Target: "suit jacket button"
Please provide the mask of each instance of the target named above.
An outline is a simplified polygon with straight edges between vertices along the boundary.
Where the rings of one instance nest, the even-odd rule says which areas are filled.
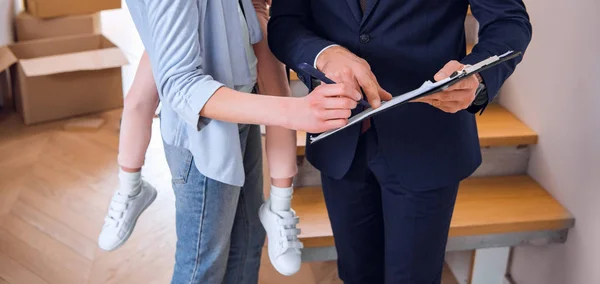
[[[360,39],[360,43],[366,44],[367,43],[370,41],[370,36],[367,34],[361,34],[359,38]]]
[[[304,81],[304,76],[299,74],[297,74],[299,79],[302,81]]]

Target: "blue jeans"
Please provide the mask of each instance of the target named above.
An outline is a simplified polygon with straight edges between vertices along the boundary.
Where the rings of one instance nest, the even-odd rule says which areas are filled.
[[[172,181],[176,199],[176,225],[177,241],[174,274],[171,283],[200,283],[204,284],[229,283],[236,284],[257,283],[262,249],[265,239],[265,232],[258,218],[259,207],[263,202],[262,152],[259,126],[244,125],[239,127],[243,161],[246,177],[244,186],[240,188],[215,181],[201,174],[194,165],[194,157],[187,149],[164,144],[167,160],[172,176]]]

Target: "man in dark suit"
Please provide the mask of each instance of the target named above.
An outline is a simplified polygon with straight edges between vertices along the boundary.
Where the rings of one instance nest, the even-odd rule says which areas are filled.
[[[339,276],[346,283],[439,283],[449,228],[459,182],[472,174],[482,161],[474,114],[483,112],[520,61],[520,57],[483,72],[444,91],[380,114],[362,124],[344,130],[307,148],[307,158],[322,174],[323,189],[338,253]],[[399,95],[416,88],[429,79],[441,80],[462,67],[511,50],[524,52],[531,39],[532,30],[524,4],[521,0],[273,0],[269,28],[269,44],[274,54],[290,68],[295,69],[301,63],[313,64],[330,78],[362,89],[372,107],[377,107],[392,94]],[[473,14],[480,24],[479,42],[467,56],[464,23],[469,3]],[[298,72],[302,80],[311,88],[312,80],[308,75]]]

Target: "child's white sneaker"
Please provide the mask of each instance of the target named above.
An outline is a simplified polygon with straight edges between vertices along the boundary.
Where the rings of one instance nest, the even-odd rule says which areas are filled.
[[[157,196],[157,192],[155,188],[144,180],[141,180],[139,193],[133,196],[123,193],[119,190],[113,195],[105,221],[98,239],[98,244],[101,249],[109,251],[115,250],[125,243],[130,236],[136,224],[138,218],[144,210],[150,206]]]
[[[265,229],[268,237],[268,251],[270,260],[272,264],[279,273],[287,276],[292,275],[299,271],[301,264],[301,250],[304,245],[297,239],[301,229],[295,228],[300,221],[293,210],[285,211],[279,211],[275,212],[271,210],[271,202],[269,198],[260,208],[259,213],[259,218]]]

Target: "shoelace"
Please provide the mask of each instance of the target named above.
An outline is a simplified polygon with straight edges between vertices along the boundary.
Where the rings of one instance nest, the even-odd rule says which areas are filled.
[[[298,250],[303,248],[303,244],[299,240],[297,236],[300,234],[301,230],[295,227],[299,222],[299,218],[295,216],[295,214],[292,213],[288,214],[279,214],[283,218],[278,220],[278,224],[280,225],[280,234],[281,238],[279,242],[281,250],[281,253],[283,253],[289,249],[296,249]]]
[[[108,213],[105,219],[105,226],[118,226],[119,222],[123,217],[125,211],[129,206],[130,196],[120,193],[121,192],[116,192],[113,197],[110,204]]]

